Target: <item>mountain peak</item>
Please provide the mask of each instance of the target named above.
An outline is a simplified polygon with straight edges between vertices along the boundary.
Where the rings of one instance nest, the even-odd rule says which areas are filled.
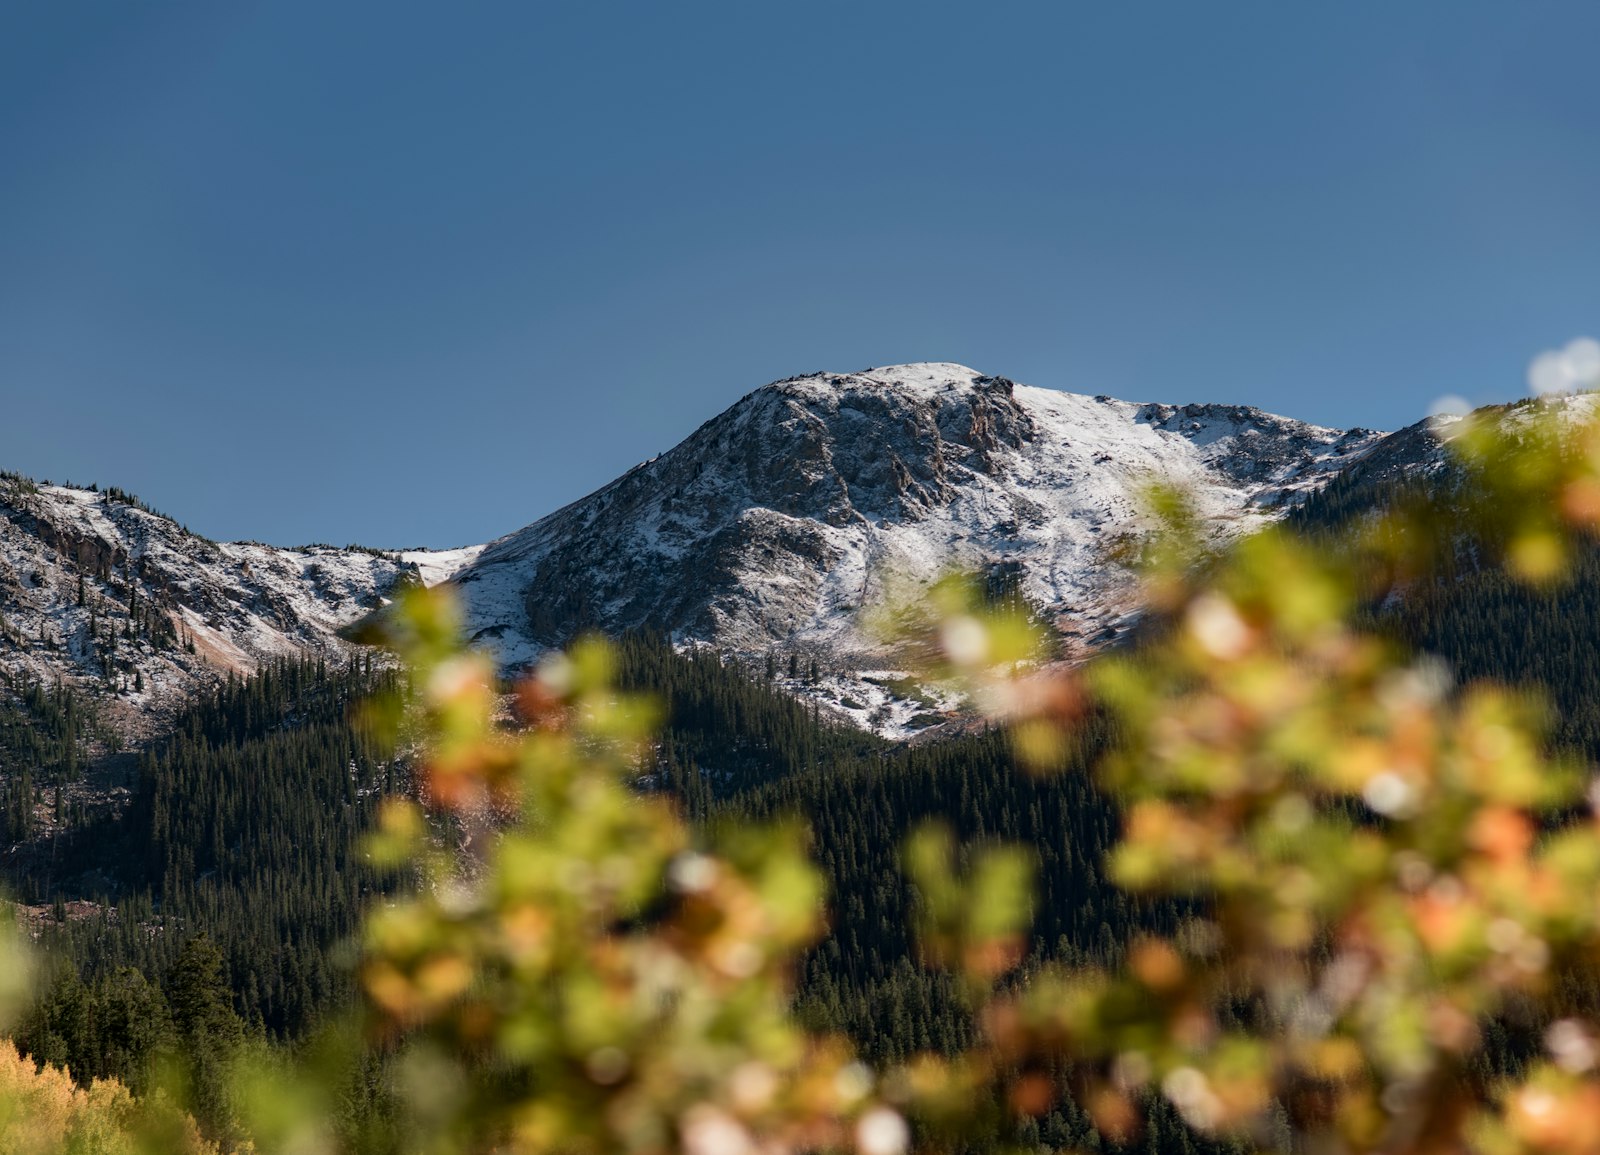
[[[1004,572],[1048,615],[1070,645],[1092,648],[1126,627],[1136,609],[1130,578],[1109,562],[1109,543],[1141,526],[1141,490],[1152,477],[1185,486],[1220,534],[1233,534],[1276,517],[1372,447],[1380,435],[1326,429],[1244,407],[1144,405],[1027,386],[949,362],[925,362],[789,378],[754,391],[672,448],[597,492],[495,543],[459,576],[474,630],[509,666],[523,663],[582,628],[650,628],[735,651],[801,650],[840,668],[867,669],[884,658],[861,628],[860,611],[884,599],[888,585],[913,590],[951,566]]]
[[[863,628],[862,611],[916,591],[952,567],[1000,576],[1038,607],[1071,654],[1088,653],[1120,635],[1140,612],[1134,582],[1113,560],[1115,543],[1145,527],[1141,495],[1151,478],[1186,487],[1218,536],[1231,536],[1275,518],[1359,460],[1412,459],[1411,451],[1372,431],[1327,429],[1237,405],[1136,403],[1033,387],[950,362],[921,362],[790,378],[756,389],[675,446],[589,495],[485,547],[435,553],[218,543],[199,538],[121,494],[52,487],[0,476],[0,599],[5,607],[0,666],[29,680],[64,675],[118,689],[118,698],[142,709],[225,668],[245,671],[281,653],[341,651],[337,633],[406,581],[456,581],[474,637],[509,668],[521,666],[585,628],[661,630],[682,642],[748,654],[797,653],[818,662],[829,707],[891,734],[921,712],[882,689],[888,656]]]
[[[801,395],[819,391],[825,393],[893,392],[906,397],[925,401],[971,393],[986,386],[1010,386],[1006,379],[989,377],[967,366],[946,362],[920,362],[870,368],[849,372],[820,371],[779,381],[757,390],[757,394],[769,391]]]
[[[968,366],[949,362],[913,362],[904,364],[870,367],[853,371],[818,371],[789,378],[772,384],[779,385],[798,382],[817,381],[836,386],[855,384],[860,385],[899,386],[912,389],[942,389],[979,379],[985,376]]]

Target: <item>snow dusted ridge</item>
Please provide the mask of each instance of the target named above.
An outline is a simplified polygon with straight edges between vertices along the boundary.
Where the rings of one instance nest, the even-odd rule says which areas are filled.
[[[858,670],[871,668],[874,650],[857,621],[890,576],[912,589],[952,566],[1011,569],[1029,598],[1053,614],[1064,633],[1087,650],[1116,635],[1132,614],[1127,577],[1105,562],[1105,544],[1140,524],[1139,492],[1154,477],[1186,486],[1221,534],[1234,534],[1277,517],[1370,451],[1384,436],[1368,430],[1335,431],[1237,406],[1139,404],[1023,386],[955,364],[931,363],[792,378],[754,391],[678,445],[583,499],[493,543],[454,578],[468,599],[470,626],[507,666],[519,665],[583,627],[664,629],[680,640],[749,653],[788,648],[828,654]],[[838,698],[884,706],[874,687],[894,679],[887,671],[876,680],[839,688]]]
[[[1108,560],[1108,545],[1141,526],[1140,491],[1153,477],[1185,486],[1220,534],[1232,535],[1276,517],[1358,460],[1407,462],[1427,447],[1365,430],[1329,430],[1243,407],[1140,404],[1029,387],[953,364],[934,363],[792,378],[757,389],[673,448],[581,500],[491,544],[458,550],[392,552],[211,542],[116,496],[0,476],[0,671],[38,680],[62,678],[108,689],[135,733],[221,670],[245,672],[280,654],[344,652],[338,631],[380,606],[400,583],[453,581],[464,595],[473,636],[512,669],[585,629],[664,629],[680,641],[753,656],[794,653],[821,660],[819,676],[791,688],[822,699],[831,710],[894,736],[915,733],[956,706],[897,672],[862,628],[860,611],[890,595],[905,596],[951,567],[1006,571],[1080,654],[1118,637],[1138,613],[1128,576]],[[148,626],[154,615],[180,643]]]
[[[283,549],[252,543],[216,543],[189,533],[169,519],[97,492],[5,477],[0,482],[0,666],[11,677],[48,681],[58,678],[115,688],[128,722],[178,700],[223,671],[249,672],[266,659],[293,654],[338,654],[347,647],[334,632],[364,616],[402,581],[439,582],[475,558],[481,549],[384,553],[326,547]],[[179,643],[162,644],[160,628],[128,629],[131,607],[148,620],[168,624]]]

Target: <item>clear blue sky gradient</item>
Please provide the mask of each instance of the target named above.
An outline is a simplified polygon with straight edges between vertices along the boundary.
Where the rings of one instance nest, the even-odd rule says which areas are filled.
[[[129,488],[213,537],[440,546],[487,539],[533,520],[674,443],[752,387],[802,371],[949,359],[1035,384],[1142,399],[1244,402],[1331,425],[1402,426],[1447,392],[1482,401],[1521,396],[1530,356],[1600,326],[1600,4],[1539,2],[1334,3],[768,4],[56,3],[22,0],[0,9],[0,468]]]

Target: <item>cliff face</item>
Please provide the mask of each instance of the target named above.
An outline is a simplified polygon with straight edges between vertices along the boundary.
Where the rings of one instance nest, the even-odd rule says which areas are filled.
[[[171,520],[109,494],[6,477],[0,481],[0,666],[11,681],[82,683],[105,695],[118,718],[137,733],[197,688],[225,672],[250,673],[264,660],[299,654],[342,655],[348,648],[335,631],[367,614],[401,583],[441,575],[440,555],[391,553],[323,547],[280,549],[254,543],[217,543],[187,532]]]
[[[1242,407],[1143,405],[1032,388],[951,364],[917,364],[843,375],[821,374],[781,381],[756,390],[678,445],[576,503],[492,544],[456,578],[469,599],[472,626],[512,666],[590,626],[610,630],[646,627],[740,651],[799,646],[870,661],[871,644],[860,631],[856,613],[892,579],[913,589],[949,566],[1008,569],[1071,637],[1103,639],[1116,633],[1130,609],[1126,575],[1107,565],[1105,543],[1139,525],[1141,489],[1154,479],[1186,486],[1220,533],[1232,534],[1278,515],[1378,444],[1381,434],[1320,428]]]
[[[0,668],[15,681],[75,681],[105,697],[133,730],[159,728],[159,716],[205,681],[283,655],[348,653],[337,632],[379,606],[405,581],[456,581],[474,638],[514,669],[587,628],[664,630],[680,641],[753,656],[787,652],[821,659],[822,677],[793,686],[834,711],[891,734],[949,705],[910,691],[862,625],[862,610],[891,597],[907,597],[951,567],[1004,573],[1056,628],[1069,655],[1089,653],[1119,636],[1138,615],[1136,592],[1110,547],[1142,528],[1142,491],[1154,480],[1184,487],[1217,535],[1231,536],[1275,518],[1361,461],[1399,469],[1427,448],[1413,435],[1325,429],[1240,406],[1139,404],[1033,388],[952,364],[934,363],[792,378],[755,390],[672,448],[589,496],[484,547],[438,552],[395,552],[211,542],[117,495],[0,477]]]

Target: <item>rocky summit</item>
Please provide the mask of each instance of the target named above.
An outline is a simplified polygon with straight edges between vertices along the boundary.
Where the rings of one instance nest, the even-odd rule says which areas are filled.
[[[1432,439],[1416,428],[1397,435],[1323,428],[1241,406],[1142,404],[1031,387],[952,363],[927,363],[790,378],[756,389],[673,447],[594,493],[490,544],[449,551],[393,551],[313,546],[294,549],[207,541],[121,493],[35,483],[9,474],[0,480],[0,666],[13,681],[67,679],[111,691],[134,718],[226,671],[244,672],[279,654],[346,652],[338,632],[381,605],[404,583],[452,581],[462,593],[473,638],[513,669],[586,629],[662,631],[677,641],[750,656],[800,654],[823,670],[805,689],[852,719],[894,734],[929,702],[897,703],[887,657],[862,627],[862,611],[890,598],[908,596],[952,567],[1003,575],[1057,630],[1068,653],[1087,653],[1118,637],[1139,613],[1130,575],[1111,559],[1113,545],[1144,528],[1143,491],[1154,481],[1183,487],[1216,534],[1229,537],[1276,518],[1359,461],[1423,456]]]
[[[1139,404],[1030,387],[954,364],[931,363],[787,379],[754,391],[673,448],[585,498],[492,544],[455,578],[467,597],[474,632],[513,666],[585,629],[651,628],[736,651],[800,647],[866,663],[874,659],[858,613],[891,587],[911,591],[949,568],[1005,569],[1068,638],[1088,647],[1115,636],[1133,611],[1126,574],[1107,562],[1107,545],[1141,525],[1143,491],[1153,480],[1183,486],[1220,534],[1233,534],[1279,515],[1373,449],[1382,433],[1327,429],[1237,406]]]

